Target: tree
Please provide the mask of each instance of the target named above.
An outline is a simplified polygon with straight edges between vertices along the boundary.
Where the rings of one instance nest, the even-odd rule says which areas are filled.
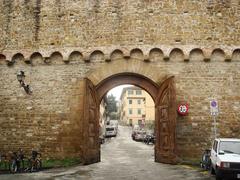
[[[117,112],[111,112],[109,115],[110,119],[118,120],[119,118],[119,113]]]
[[[107,96],[106,101],[106,107],[107,115],[112,119],[114,117],[116,117],[116,115],[115,115],[117,111],[117,102],[115,96],[114,97],[111,93],[111,95]],[[114,115],[113,116],[113,117],[110,116]]]

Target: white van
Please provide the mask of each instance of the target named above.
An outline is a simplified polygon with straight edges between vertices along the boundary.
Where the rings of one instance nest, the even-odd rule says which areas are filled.
[[[107,124],[105,131],[105,137],[116,137],[117,135],[117,127],[116,126],[108,125]]]
[[[225,138],[221,138],[219,139],[215,139],[211,150],[211,157],[210,155],[211,163],[211,174],[216,174],[216,180],[221,180],[224,178],[240,179],[240,139]]]

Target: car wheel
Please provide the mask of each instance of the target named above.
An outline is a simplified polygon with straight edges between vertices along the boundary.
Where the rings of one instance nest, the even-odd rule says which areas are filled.
[[[216,170],[216,180],[222,180],[223,179],[217,169]]]
[[[212,164],[211,162],[210,169],[210,173],[211,175],[215,175],[215,171],[212,165]]]
[[[37,161],[36,159],[36,169],[37,171],[41,170],[42,166],[42,162],[38,159]]]
[[[222,180],[222,177],[217,174],[216,175],[216,180]]]

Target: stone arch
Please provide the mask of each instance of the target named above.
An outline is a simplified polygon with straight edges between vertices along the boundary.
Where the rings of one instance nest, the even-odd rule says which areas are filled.
[[[6,64],[6,56],[2,54],[0,54],[0,65]]]
[[[240,63],[240,49],[235,49],[232,54],[232,61],[239,61]]]
[[[101,51],[99,50],[95,50],[97,51],[94,51],[91,53],[89,58],[90,62],[103,62],[105,58],[104,55],[105,54]]]
[[[81,52],[78,51],[74,51],[70,53],[72,54],[69,55],[68,61],[65,62],[67,63],[76,64],[82,62],[83,62],[83,56]]]
[[[38,52],[34,52],[30,57],[30,61],[32,65],[40,65],[44,64],[44,61],[42,55]]]
[[[218,48],[216,50],[215,48],[212,52],[211,57],[211,61],[216,62],[221,62],[225,61],[225,53],[222,49]]]
[[[15,53],[17,54],[13,55],[11,62],[14,64],[19,64],[17,63],[22,64],[23,64],[25,59],[23,54],[19,53]]]
[[[86,77],[89,79],[96,85],[104,79],[113,75],[125,72],[126,73],[136,73],[141,74],[146,77],[147,77],[157,83],[161,83],[163,79],[164,79],[169,75],[166,71],[166,69],[162,69],[161,71],[156,67],[150,63],[148,64],[144,63],[144,61],[140,61],[136,59],[132,59],[131,61],[112,61],[112,63],[103,64],[100,68],[93,69],[86,74]]]
[[[46,61],[45,60],[46,63],[57,64],[63,64],[63,57],[61,53],[57,51],[55,53],[54,51],[51,55],[49,61],[50,59],[50,62]]]
[[[202,50],[203,49],[197,48],[193,49],[190,51],[190,57],[189,57],[191,62],[192,60],[193,62],[198,61],[203,61],[204,59],[204,54]]]
[[[111,76],[106,78],[96,85],[96,89],[101,100],[105,94],[111,89],[117,86],[125,84],[129,84],[140,87],[141,88],[147,91],[153,99],[155,101],[157,96],[158,84],[157,84],[150,79],[140,74],[132,73],[118,73],[120,74],[115,74]]]
[[[176,97],[174,81],[174,75],[168,78],[163,80],[161,84],[157,83],[151,79],[139,73],[134,73],[124,72],[122,73],[116,73],[101,80],[96,85],[88,78],[84,78],[84,102],[83,113],[84,135],[83,140],[84,144],[83,149],[83,164],[89,164],[101,161],[100,160],[100,155],[99,132],[99,107],[101,100],[108,91],[114,87],[124,84],[131,84],[140,87],[145,90],[150,94],[153,99],[155,103],[155,133],[156,137],[155,154],[155,161],[160,162],[172,164],[177,164],[176,139]]]
[[[175,48],[171,50],[169,57],[170,61],[179,62],[185,61],[184,60],[184,54],[182,50],[178,48]]]
[[[122,51],[118,49],[115,50],[111,53],[110,58],[112,60],[123,59],[124,57],[124,55]]]
[[[154,48],[150,50],[149,55],[149,60],[152,62],[163,61],[164,54],[162,50],[158,48]]]
[[[144,58],[144,56],[142,50],[138,48],[134,48],[136,49],[132,49],[130,52],[130,56],[131,58],[143,60]]]

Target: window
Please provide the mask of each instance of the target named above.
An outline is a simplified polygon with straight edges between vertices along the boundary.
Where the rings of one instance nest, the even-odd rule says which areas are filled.
[[[138,99],[137,102],[139,104],[141,104],[141,99]]]
[[[129,114],[132,114],[132,109],[129,109]]]
[[[240,154],[240,142],[228,141],[221,141],[220,144],[219,150],[226,152],[224,153],[229,153]]]
[[[129,119],[129,125],[133,126],[132,125],[132,119]]]
[[[219,142],[215,141],[213,147],[214,151],[217,152],[218,143]]]
[[[114,131],[114,128],[106,128],[106,131]]]
[[[138,120],[138,125],[141,126],[142,124],[142,120]]]
[[[140,90],[136,90],[136,95],[141,95],[142,93],[142,91]]]
[[[132,100],[130,98],[129,100],[129,104],[132,104]]]
[[[132,95],[133,94],[133,90],[128,90],[128,95]]]
[[[138,113],[140,116],[141,112],[141,109],[138,109]]]

